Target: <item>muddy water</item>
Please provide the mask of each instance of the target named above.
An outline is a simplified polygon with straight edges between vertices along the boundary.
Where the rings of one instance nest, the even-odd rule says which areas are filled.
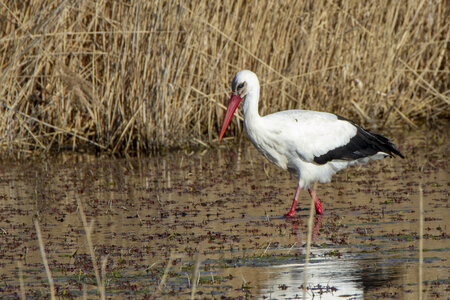
[[[351,168],[338,174],[331,183],[319,185],[317,192],[324,206],[324,216],[314,218],[310,261],[305,273],[306,242],[310,199],[307,192],[303,192],[296,218],[287,220],[281,216],[288,211],[296,186],[295,180],[267,162],[247,143],[225,144],[220,148],[194,153],[177,152],[163,157],[119,160],[81,156],[63,155],[50,161],[21,164],[4,162],[0,167],[0,294],[4,298],[21,297],[20,277],[23,279],[23,292],[30,298],[50,297],[50,290],[39,247],[34,220],[39,220],[46,254],[58,296],[96,298],[98,294],[95,274],[77,201],[81,203],[88,222],[92,222],[92,241],[98,267],[105,261],[104,277],[107,297],[188,299],[195,287],[195,298],[246,297],[288,299],[302,298],[304,285],[307,298],[333,299],[386,298],[414,299],[418,297],[419,269],[422,273],[424,298],[449,297],[449,201],[448,137],[433,133],[417,139],[402,133],[395,138],[408,159],[386,159],[366,167]],[[423,265],[419,265],[419,183],[424,188]],[[192,275],[197,267],[199,276]]]

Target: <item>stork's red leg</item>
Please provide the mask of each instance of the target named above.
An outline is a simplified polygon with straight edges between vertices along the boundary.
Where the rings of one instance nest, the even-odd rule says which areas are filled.
[[[317,196],[314,190],[310,188],[308,188],[308,193],[309,191],[310,196],[314,198],[315,207],[316,211],[316,214],[321,215],[323,214],[323,210],[322,205]]]
[[[295,216],[295,212],[298,200],[298,197],[301,189],[299,184],[294,198],[292,204],[290,211],[284,216],[287,217],[293,217]]]

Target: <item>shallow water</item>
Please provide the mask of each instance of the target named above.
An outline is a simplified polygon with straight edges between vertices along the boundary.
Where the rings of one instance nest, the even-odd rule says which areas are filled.
[[[23,278],[25,294],[30,298],[48,296],[50,291],[38,243],[34,219],[39,220],[48,260],[58,296],[96,298],[97,284],[77,201],[81,202],[88,221],[93,223],[92,237],[99,268],[106,257],[105,281],[107,297],[189,299],[193,288],[193,275],[197,263],[199,274],[195,298],[244,297],[290,299],[302,298],[305,285],[307,298],[333,299],[386,298],[414,299],[418,297],[419,255],[419,183],[424,188],[423,291],[426,298],[450,296],[449,266],[450,246],[448,233],[449,181],[447,136],[432,133],[426,136],[400,134],[395,139],[408,159],[388,159],[363,167],[350,168],[336,175],[331,183],[318,185],[317,193],[324,206],[324,216],[314,218],[311,253],[305,281],[306,243],[310,200],[307,192],[302,192],[296,219],[286,219],[282,216],[289,209],[296,187],[295,180],[266,161],[249,144],[222,144],[221,148],[194,153],[176,152],[163,157],[116,160],[86,156],[62,155],[50,161],[21,164],[4,162],[0,167],[0,230],[1,235],[0,264],[0,294],[7,298],[21,297],[19,272]]]

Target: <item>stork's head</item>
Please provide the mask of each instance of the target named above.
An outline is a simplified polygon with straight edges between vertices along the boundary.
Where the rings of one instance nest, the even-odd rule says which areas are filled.
[[[251,71],[247,70],[242,70],[236,74],[232,82],[232,95],[229,101],[225,117],[223,122],[221,131],[219,137],[219,141],[221,140],[237,108],[242,100],[245,100],[245,96],[251,91],[255,89],[259,92],[259,82],[256,74]]]

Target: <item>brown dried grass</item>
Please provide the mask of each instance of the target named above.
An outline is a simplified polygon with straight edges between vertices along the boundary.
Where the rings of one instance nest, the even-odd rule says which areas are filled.
[[[352,118],[368,127],[415,127],[419,121],[427,120],[431,124],[449,116],[449,10],[444,1],[269,1],[147,1],[16,1],[10,0],[0,4],[0,147],[13,153],[92,146],[97,149],[120,153],[143,153],[163,148],[195,144],[208,144],[215,140],[222,120],[232,77],[241,69],[250,69],[258,74],[262,83],[262,101],[259,111],[264,114],[280,110],[297,108],[329,111]]]

